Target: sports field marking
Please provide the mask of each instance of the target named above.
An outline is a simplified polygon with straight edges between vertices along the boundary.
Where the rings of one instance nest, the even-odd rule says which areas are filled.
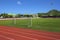
[[[15,32],[20,32],[18,31],[22,32],[26,32],[27,34],[30,33],[38,35],[43,34],[48,35],[59,36],[60,36],[60,35],[56,35],[49,33],[51,34],[44,32],[39,32],[35,31],[35,32],[31,30],[30,31],[24,30],[15,30]],[[13,28],[12,30],[14,30]],[[8,31],[8,28],[7,29]]]
[[[15,33],[19,33],[28,35],[32,36],[32,35],[37,37],[38,36],[39,37],[51,39],[58,39],[56,38],[47,36],[35,34],[28,33],[22,32],[15,31],[6,29],[4,30],[10,31]]]
[[[40,32],[29,30],[28,29],[27,30],[26,29],[21,29],[21,28],[19,29],[19,28],[13,28],[13,27],[11,28],[11,27],[6,27],[6,26],[5,27],[0,27],[0,28],[3,28],[8,30],[13,30],[17,32],[21,31],[21,32],[26,32],[26,33],[34,33],[34,34],[38,34],[39,35],[39,34],[45,34],[46,35],[60,36],[60,33],[59,34],[53,33],[52,32],[48,32],[46,33],[46,32],[42,32],[42,31]],[[27,31],[28,30],[28,31]]]
[[[56,40],[56,38],[49,37],[40,35],[40,36],[36,34],[25,33],[23,34],[29,35],[33,35],[37,36],[41,37],[39,36],[46,38],[55,39]],[[12,31],[12,30],[5,29],[5,30]],[[21,31],[20,33],[22,33]],[[14,32],[15,32],[15,31],[14,30]]]
[[[55,35],[50,33],[50,34],[45,32],[37,32],[37,31],[32,31],[32,30],[27,31],[27,30],[23,30],[23,29],[17,29],[17,28],[15,29],[12,28],[10,29],[10,28],[7,28],[5,27],[4,29],[6,29],[6,30],[12,30],[13,31],[14,30],[15,32],[19,32],[20,33],[20,32],[26,32],[26,34],[31,34],[32,33],[32,34],[35,34],[38,35],[38,36],[42,34],[44,35],[44,34],[49,36],[52,35],[52,36],[59,36],[60,37],[60,34],[59,35],[56,35],[56,34]],[[19,32],[19,31],[21,31]]]
[[[5,39],[11,40],[15,40],[12,38],[10,38],[6,36],[2,35],[0,35],[0,37],[7,38]]]
[[[9,34],[17,36],[24,38],[25,38],[33,40],[37,40],[39,39],[31,38],[26,36],[20,35],[13,33],[2,31],[0,31],[1,32],[7,34]]]

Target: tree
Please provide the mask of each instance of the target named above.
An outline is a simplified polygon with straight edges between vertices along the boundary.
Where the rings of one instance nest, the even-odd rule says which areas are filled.
[[[43,15],[40,13],[38,13],[38,17],[41,17]]]
[[[46,13],[38,13],[38,17],[45,16],[49,15]]]
[[[24,17],[32,17],[32,15],[25,14]]]
[[[48,12],[48,16],[58,16],[60,14],[58,10],[51,10]]]
[[[3,18],[8,18],[8,14],[7,13],[4,13],[0,14],[0,16],[3,16]]]
[[[18,14],[17,13],[16,18],[20,18],[21,16],[22,15]]]
[[[8,18],[13,18],[13,15],[8,15]]]

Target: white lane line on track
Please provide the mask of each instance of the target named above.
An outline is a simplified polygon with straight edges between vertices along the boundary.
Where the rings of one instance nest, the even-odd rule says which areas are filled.
[[[11,40],[15,40],[15,39],[7,37],[8,36],[0,35],[0,37],[7,38],[5,39]]]
[[[40,34],[53,35],[53,36],[60,36],[60,35],[49,34],[48,32],[47,34],[45,32],[44,33],[40,33]],[[38,34],[39,32],[35,32],[35,34],[40,35]],[[33,32],[33,31],[28,31],[28,34],[29,32]],[[4,28],[8,30],[8,28]],[[18,31],[18,30],[15,30],[15,31]],[[23,30],[23,33],[25,30]],[[13,31],[14,29],[12,29]],[[3,28],[2,28],[3,29]],[[16,29],[16,28],[15,28]],[[10,29],[11,30],[11,29]]]
[[[25,36],[12,33],[0,31],[0,32],[13,35],[21,37],[26,38],[33,40],[39,40],[37,39]],[[13,40],[12,38],[11,40]]]
[[[30,35],[35,35],[39,37],[51,39],[57,40],[57,38],[45,36],[41,35],[34,34],[28,33],[20,32],[18,32],[23,34]],[[12,31],[12,30],[5,29],[5,30],[10,31]],[[14,32],[19,33],[16,31],[14,31]],[[60,40],[60,39],[59,38],[59,40]]]

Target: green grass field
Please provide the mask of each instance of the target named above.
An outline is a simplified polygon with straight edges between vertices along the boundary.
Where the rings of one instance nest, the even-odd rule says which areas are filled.
[[[41,18],[37,19],[32,19],[32,27],[31,24],[31,20],[29,19],[24,19],[16,20],[16,24],[14,24],[14,20],[0,20],[0,25],[3,26],[13,26],[21,28],[28,28],[36,30],[43,30],[55,32],[60,32],[60,18]]]

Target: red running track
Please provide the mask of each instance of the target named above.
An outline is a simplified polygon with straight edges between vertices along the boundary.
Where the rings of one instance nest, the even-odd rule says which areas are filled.
[[[19,28],[11,27],[4,26],[0,26],[0,40],[60,40],[60,32],[58,33],[50,32],[40,31],[28,29]]]

